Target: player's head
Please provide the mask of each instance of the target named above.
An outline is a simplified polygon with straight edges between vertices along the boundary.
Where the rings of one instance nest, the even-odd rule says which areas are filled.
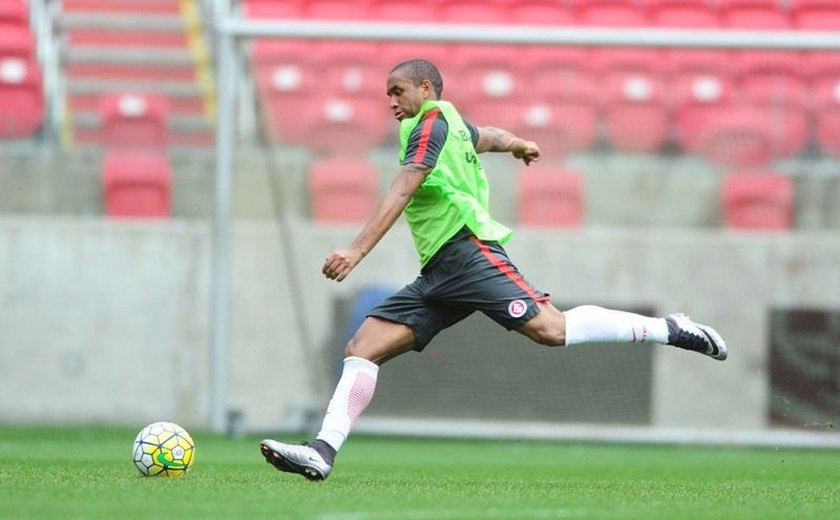
[[[439,100],[444,86],[440,73],[435,65],[427,60],[419,59],[413,59],[398,64],[392,69],[387,82],[387,91],[390,101],[390,106],[398,120],[412,117],[418,113],[423,103],[428,100]]]

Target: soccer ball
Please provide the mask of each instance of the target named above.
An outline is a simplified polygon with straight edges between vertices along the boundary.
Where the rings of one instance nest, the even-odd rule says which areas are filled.
[[[181,477],[185,475],[194,462],[195,454],[195,444],[188,432],[180,426],[171,422],[155,422],[143,428],[135,438],[132,448],[133,463],[144,476],[154,476]]]

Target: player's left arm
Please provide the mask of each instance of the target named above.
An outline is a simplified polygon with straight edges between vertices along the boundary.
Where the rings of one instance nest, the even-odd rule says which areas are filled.
[[[321,272],[328,278],[341,282],[379,242],[393,225],[402,213],[413,195],[421,185],[432,168],[426,165],[418,163],[412,163],[401,166],[398,174],[393,181],[389,191],[380,203],[373,216],[365,225],[349,248],[334,250],[326,259]]]
[[[535,142],[523,139],[506,130],[500,128],[488,126],[476,127],[478,134],[478,138],[475,148],[478,153],[489,152],[503,152],[512,153],[515,158],[523,160],[526,165],[539,160],[541,153],[539,147]]]

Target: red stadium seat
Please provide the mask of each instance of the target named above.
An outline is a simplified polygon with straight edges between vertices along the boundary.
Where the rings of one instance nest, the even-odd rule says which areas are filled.
[[[40,70],[36,62],[19,58],[0,58],[0,138],[24,138],[32,136],[42,127],[44,116],[43,81]]]
[[[803,55],[795,52],[757,52],[745,51],[736,54],[735,66],[739,95],[739,105],[758,107],[765,111],[772,141],[772,149],[774,156],[788,157],[798,155],[805,147],[808,140],[808,132],[807,109],[810,99],[809,89],[806,78],[806,68],[803,64]]]
[[[518,135],[538,143],[546,157],[562,158],[569,153],[585,149],[593,145],[597,137],[597,110],[593,105],[577,101],[538,100],[531,103],[524,103],[520,101],[489,101],[473,105],[471,111],[463,115],[472,122],[479,125],[486,124],[507,129]]]
[[[651,21],[654,26],[667,27],[698,28],[714,28],[720,26],[720,21],[714,8],[708,0],[648,0],[648,10]]]
[[[534,166],[522,170],[518,177],[517,194],[519,225],[534,227],[572,228],[581,226],[584,214],[584,195],[583,178],[576,172],[562,168],[550,169]]]
[[[734,74],[740,95],[745,102],[767,105],[780,105],[802,107],[806,105],[808,96],[807,69],[803,61],[803,54],[796,52],[775,52],[744,51],[735,53]]]
[[[577,0],[574,4],[576,8],[576,18],[581,25],[602,26],[608,27],[615,26],[638,27],[647,25],[647,17],[641,5],[632,0]]]
[[[696,153],[699,139],[709,124],[714,122],[716,116],[726,109],[733,96],[733,88],[731,82],[731,55],[725,51],[675,50],[667,51],[665,58],[665,66],[668,83],[669,104],[674,113],[677,142],[687,151]]]
[[[704,102],[710,103],[719,101],[735,92],[732,83],[732,54],[726,51],[680,50],[670,50],[665,54],[664,73],[668,86],[669,104],[677,110],[689,104]]]
[[[319,80],[316,85],[319,90],[324,89],[337,95],[346,96],[365,96],[384,101],[386,67],[379,64],[380,47],[377,43],[329,40],[315,44],[313,51],[318,58],[318,72]]]
[[[793,23],[794,27],[807,30],[840,30],[840,4],[835,0],[791,0]]]
[[[840,74],[835,78],[827,78],[819,80],[814,84],[814,98],[815,137],[822,151],[834,157],[840,158]]]
[[[305,106],[310,94],[318,85],[319,78],[313,56],[315,44],[307,41],[297,40],[259,39],[254,41],[252,57],[258,98],[263,125],[269,139],[275,142],[301,144],[303,139],[298,121],[301,107]]]
[[[765,167],[774,157],[774,145],[776,138],[772,129],[772,121],[765,110],[755,107],[746,107],[736,104],[713,111],[704,123],[697,139],[697,152],[714,163],[731,167]]]
[[[669,139],[670,117],[663,87],[653,76],[640,74],[624,76],[608,82],[606,86],[608,98],[605,108],[605,118],[609,140],[614,147],[622,151],[649,153],[659,151]]]
[[[807,73],[812,85],[811,92],[811,106],[815,127],[815,138],[821,150],[834,157],[840,157],[840,52],[812,52],[806,54],[805,59]]]
[[[664,69],[662,52],[654,50],[624,49],[603,49],[593,52],[592,69],[600,90],[605,94],[604,105],[608,134],[613,145],[622,150],[638,152],[653,152],[662,147],[667,139],[669,126],[669,114],[660,76]]]
[[[793,185],[790,178],[783,175],[763,171],[759,172],[731,172],[726,178],[722,186],[722,193],[725,221],[727,226],[734,229],[753,230],[788,230],[792,227],[794,206]]]
[[[252,61],[257,64],[286,64],[290,63],[302,66],[307,64],[311,64],[314,60],[312,56],[315,44],[309,41],[292,39],[258,38],[253,41],[252,52]]]
[[[380,62],[388,71],[397,64],[410,59],[421,58],[432,62],[439,68],[444,75],[444,81],[449,77],[444,72],[451,67],[453,51],[453,46],[445,44],[418,42],[394,42],[387,45],[383,46],[380,58]]]
[[[528,48],[521,59],[524,72],[528,86],[528,95],[541,99],[563,101],[582,101],[595,105],[599,100],[599,88],[590,71],[591,67],[592,56],[590,52],[584,49],[574,48],[544,47],[539,46]]]
[[[452,23],[502,24],[506,22],[506,13],[503,3],[491,0],[441,0],[439,8],[439,16],[442,21]]]
[[[384,94],[381,102],[363,98],[328,96],[312,98],[303,110],[302,119],[298,117],[297,122],[303,141],[317,151],[357,153],[365,152],[370,148],[381,144],[396,128]]]
[[[512,2],[508,9],[507,20],[512,23],[520,24],[543,25],[570,26],[575,25],[576,21],[574,15],[574,11],[568,6],[562,2],[555,0],[524,0]]]
[[[723,27],[743,29],[764,29],[783,30],[791,27],[791,19],[778,0],[718,0],[718,7]]]
[[[26,60],[33,60],[36,56],[36,45],[34,36],[28,26],[10,23],[0,23],[0,57],[14,57]]]
[[[102,143],[109,149],[145,149],[160,150],[166,146],[166,120],[168,113],[168,103],[163,95],[153,94],[116,93],[103,96],[100,111],[102,118]]]
[[[27,5],[23,0],[4,0],[0,2],[0,24],[10,24],[27,25],[29,18],[29,13]]]
[[[372,216],[378,204],[379,192],[378,174],[374,165],[356,156],[338,156],[313,162],[308,178],[312,217],[314,221],[324,223],[354,223],[363,222]]]
[[[303,16],[312,19],[330,19],[353,20],[365,20],[369,19],[369,2],[366,0],[357,0],[350,2],[343,0],[304,0],[303,5]]]
[[[267,19],[276,18],[298,18],[302,16],[303,7],[301,0],[248,0],[243,6],[243,14],[248,18],[254,18],[258,19],[263,18]]]
[[[370,8],[370,14],[372,19],[379,20],[398,20],[414,22],[425,22],[427,23],[437,21],[439,17],[437,4],[434,2],[419,2],[416,0],[372,0]]]
[[[144,151],[120,151],[107,154],[104,161],[102,179],[105,198],[105,211],[108,216],[120,218],[158,218],[170,216],[171,167],[167,158],[162,152]]]
[[[524,87],[523,83],[527,80],[522,70],[517,67],[519,52],[515,47],[500,45],[460,45],[455,47],[453,61],[453,67],[458,71],[457,82],[458,97],[467,100],[471,103],[481,102],[488,99],[516,98]]]
[[[661,50],[626,48],[607,48],[595,50],[592,54],[591,67],[592,72],[598,76],[599,81],[612,77],[619,77],[643,74],[655,76],[664,71],[664,56]]]

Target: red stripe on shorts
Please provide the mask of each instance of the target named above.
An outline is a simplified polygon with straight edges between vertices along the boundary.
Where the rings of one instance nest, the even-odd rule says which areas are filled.
[[[514,268],[507,260],[494,254],[487,245],[474,236],[469,237],[479,248],[482,253],[488,261],[498,269],[524,291],[536,302],[543,302],[551,299],[546,295],[540,295],[530,285]]]
[[[421,129],[421,133],[418,144],[418,148],[415,153],[413,163],[418,164],[422,164],[424,158],[428,150],[428,145],[434,124],[434,123],[440,114],[440,109],[434,109],[423,116],[423,125]]]

